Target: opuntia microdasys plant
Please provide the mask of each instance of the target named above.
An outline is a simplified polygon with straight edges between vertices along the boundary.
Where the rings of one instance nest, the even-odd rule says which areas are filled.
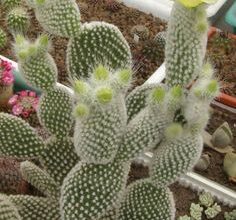
[[[201,133],[207,123],[209,104],[218,91],[218,83],[212,78],[213,70],[210,64],[203,62],[208,28],[204,3],[191,8],[178,1],[174,4],[167,33],[166,52],[167,79],[165,84],[153,84],[140,86],[127,95],[128,88],[132,82],[131,52],[128,45],[121,33],[115,26],[102,22],[96,22],[81,24],[78,7],[73,0],[53,0],[28,0],[29,5],[34,8],[39,22],[49,33],[69,38],[67,53],[67,67],[74,90],[74,95],[65,88],[57,85],[57,68],[53,59],[48,52],[50,42],[47,35],[42,35],[34,42],[30,42],[22,36],[17,36],[14,47],[18,60],[19,68],[28,83],[42,90],[37,113],[41,123],[52,136],[44,142],[29,125],[21,119],[4,113],[0,113],[0,155],[20,157],[37,157],[41,161],[42,169],[27,160],[21,164],[21,171],[24,178],[43,193],[45,197],[18,195],[0,196],[0,215],[3,220],[16,219],[49,220],[61,219],[66,220],[102,220],[106,219],[133,220],[174,219],[175,214],[174,201],[168,186],[184,173],[191,169],[200,157],[203,144]],[[127,187],[127,180],[131,161],[143,152],[151,150],[155,153],[150,166],[150,177],[133,183]],[[195,80],[190,90],[185,88]],[[71,138],[71,128],[75,129]]]

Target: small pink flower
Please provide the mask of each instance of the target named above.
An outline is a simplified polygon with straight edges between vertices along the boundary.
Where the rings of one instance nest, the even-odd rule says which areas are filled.
[[[9,105],[15,105],[16,104],[18,99],[18,95],[13,95],[9,100],[9,102],[8,100]]]
[[[36,97],[38,95],[33,91],[29,91],[29,96],[32,97]]]
[[[1,80],[3,85],[11,85],[13,83],[14,79],[13,75],[10,71],[6,71],[6,69],[2,74]]]
[[[23,106],[18,103],[19,104],[14,105],[12,109],[13,114],[17,116],[21,114],[23,110]]]
[[[22,90],[24,91],[20,91],[19,94],[21,97],[27,97],[28,95],[28,91],[26,90]]]

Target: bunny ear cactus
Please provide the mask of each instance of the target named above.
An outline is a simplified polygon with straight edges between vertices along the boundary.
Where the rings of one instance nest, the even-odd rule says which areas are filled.
[[[6,46],[7,38],[7,36],[4,30],[0,28],[0,48],[2,48]]]
[[[72,77],[75,78],[88,77],[88,75],[92,73],[93,69],[97,67],[100,63],[108,67],[112,70],[129,67],[131,64],[131,55],[129,46],[127,42],[121,33],[118,28],[113,25],[103,22],[92,22],[83,24],[81,28],[81,33],[76,37],[70,39],[67,51],[67,68]]]

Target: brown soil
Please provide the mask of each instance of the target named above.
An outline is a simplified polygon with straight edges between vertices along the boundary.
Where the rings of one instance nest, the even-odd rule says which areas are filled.
[[[208,56],[215,66],[216,71],[215,72],[216,77],[218,78],[221,83],[222,88],[221,90],[225,93],[230,95],[236,97],[236,43],[236,39],[233,39],[227,36],[227,33],[222,32],[218,32],[212,36],[208,42],[208,49],[207,47]]]
[[[206,177],[211,180],[223,185],[235,191],[236,191],[236,183],[230,182],[226,173],[224,172],[223,167],[224,154],[221,154],[217,152],[212,149],[205,147],[203,152],[209,155],[210,157],[210,164],[207,170],[203,171],[199,171],[195,170],[195,172],[200,174],[201,175]]]
[[[189,215],[189,211],[191,203],[198,203],[198,193],[193,191],[190,189],[182,186],[177,183],[175,183],[170,186],[170,188],[173,193],[175,202],[176,210],[176,219],[181,216],[185,215]],[[131,169],[129,180],[129,184],[130,183],[136,180],[146,178],[149,176],[148,171],[148,167],[144,166],[140,164],[132,164]],[[229,208],[229,207],[217,202],[217,203],[221,206],[222,212],[217,215],[214,219],[215,220],[223,220],[224,218],[224,212],[228,212],[233,210],[236,207],[232,208]],[[204,215],[201,220],[205,220],[207,219]]]

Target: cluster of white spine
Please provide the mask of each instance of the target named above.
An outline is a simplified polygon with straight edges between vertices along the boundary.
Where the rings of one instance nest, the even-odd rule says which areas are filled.
[[[35,14],[37,19],[44,29],[50,33],[58,36],[71,38],[76,37],[77,37],[80,32],[80,14],[79,9],[75,1],[76,0],[43,0],[39,1],[35,0],[27,0],[29,5],[29,6],[33,6],[35,10]]]
[[[24,179],[35,187],[42,192],[42,193],[50,198],[51,197],[57,198],[59,195],[59,187],[56,183],[45,171],[41,169],[37,166],[29,161],[24,161],[26,162],[22,162],[20,166],[20,170]]]
[[[200,72],[205,54],[205,50],[207,39],[207,30],[208,28],[206,14],[204,6],[200,6],[195,9],[189,9],[185,7],[181,4],[175,1],[172,13],[168,27],[167,36],[165,58],[166,56],[166,82],[169,86],[180,85],[186,86],[194,80]]]
[[[10,31],[14,34],[20,33],[23,34],[27,32],[30,23],[29,21],[29,17],[26,10],[24,8],[18,7],[10,11],[7,17],[7,24]]]
[[[115,162],[104,164],[88,164],[80,163],[75,166],[68,175],[64,181],[61,192],[61,204],[62,218],[65,220],[78,219],[82,220],[93,219],[98,219],[104,215],[108,211],[117,205],[119,202],[126,185],[126,180],[129,168],[127,164],[118,163],[114,161]]]
[[[41,123],[46,129],[46,130],[50,132],[50,134],[57,136],[59,138],[63,137],[68,136],[73,124],[73,117],[72,113],[73,109],[73,99],[70,93],[64,88],[59,87],[55,87],[46,93],[42,95],[40,99],[38,111],[38,116]]]
[[[81,33],[75,38],[70,39],[67,51],[67,68],[71,76],[74,78],[88,77],[96,67],[100,64],[107,66],[111,69],[115,70],[123,68],[129,67],[131,63],[131,55],[128,43],[126,41],[121,33],[118,28],[113,25],[103,22],[93,22],[89,23],[85,23],[81,28]]]
[[[0,147],[0,154],[7,156],[27,157],[35,157],[39,156],[40,153],[44,147],[44,144],[42,140],[38,137],[36,133],[23,119],[14,117],[14,116],[4,113],[0,113],[0,126],[1,130]]]

